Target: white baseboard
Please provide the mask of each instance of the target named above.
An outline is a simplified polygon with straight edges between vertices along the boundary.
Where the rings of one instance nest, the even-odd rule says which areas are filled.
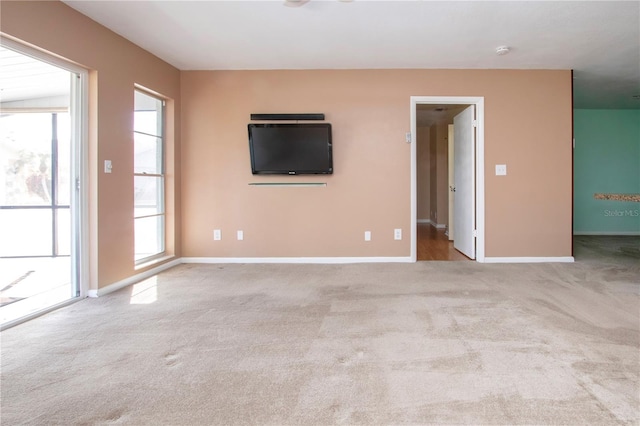
[[[574,262],[574,257],[570,256],[566,257],[485,257],[484,263],[570,263]]]
[[[369,263],[412,263],[411,257],[397,256],[399,257],[249,257],[245,258],[207,257],[185,257],[176,259],[107,286],[96,290],[89,290],[88,297],[99,297],[121,289],[183,263],[220,264],[237,264],[241,263],[252,264],[342,264]],[[574,257],[485,257],[484,263],[541,263],[545,262],[556,263],[565,263],[574,262]]]
[[[602,232],[580,231],[574,231],[573,234],[575,236],[579,236],[583,235],[588,236],[640,236],[640,231],[627,231],[611,232],[606,231]]]
[[[183,263],[267,263],[273,264],[275,263],[284,264],[339,264],[362,263],[411,263],[411,257],[405,257],[259,257],[237,258],[211,257],[185,257],[181,259]]]
[[[417,223],[422,224],[429,224],[433,226],[438,229],[444,229],[448,226],[444,224],[438,224],[434,222],[429,219],[419,219],[418,218]]]
[[[88,290],[88,296],[93,298],[102,296],[136,283],[182,263],[182,259],[178,258],[171,261],[127,278],[96,290]]]

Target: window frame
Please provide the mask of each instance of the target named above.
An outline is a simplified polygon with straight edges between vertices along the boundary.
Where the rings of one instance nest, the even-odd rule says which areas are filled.
[[[159,139],[159,147],[160,155],[156,154],[156,163],[159,169],[159,173],[136,172],[135,167],[135,157],[134,160],[134,171],[133,173],[134,183],[137,177],[142,177],[155,178],[159,180],[156,190],[156,205],[159,207],[156,213],[137,216],[136,212],[135,195],[134,198],[133,214],[134,224],[134,260],[135,266],[141,265],[165,256],[166,252],[166,126],[166,99],[158,95],[144,89],[138,86],[134,86],[134,116],[133,135],[134,153],[135,151],[135,140],[136,134],[142,135]],[[159,134],[151,134],[140,131],[136,131],[135,124],[135,93],[137,92],[158,101],[160,105],[159,120],[157,124],[156,129]],[[136,221],[139,219],[147,219],[153,217],[162,218],[157,225],[156,237],[159,248],[158,252],[143,257],[137,258],[136,229]]]

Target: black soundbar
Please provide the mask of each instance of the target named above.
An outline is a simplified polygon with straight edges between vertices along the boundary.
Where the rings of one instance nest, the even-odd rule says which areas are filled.
[[[325,120],[325,115],[321,113],[289,114],[280,113],[276,114],[251,114],[251,120]]]

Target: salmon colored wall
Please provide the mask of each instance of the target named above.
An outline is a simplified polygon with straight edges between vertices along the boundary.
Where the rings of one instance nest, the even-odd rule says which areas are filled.
[[[418,127],[416,136],[417,146],[417,168],[416,172],[417,176],[417,220],[429,220],[430,216],[430,158],[429,154],[430,142],[430,127]]]
[[[483,96],[485,100],[485,127],[486,257],[527,256],[571,256],[571,73],[564,70],[285,70],[276,71],[182,71],[182,207],[183,255],[188,257],[361,256],[410,256],[410,145],[404,142],[404,133],[410,130],[410,96]],[[327,176],[253,176],[250,169],[247,130],[250,113],[284,113],[322,112],[333,125],[335,174]],[[327,187],[249,187],[250,182],[327,182]],[[508,176],[494,176],[494,164],[508,164]],[[393,228],[403,228],[404,240],[393,241]],[[213,241],[212,230],[222,229],[222,241]],[[235,240],[235,230],[244,230],[244,241]],[[364,242],[363,231],[372,231],[372,241]]]
[[[93,288],[108,285],[135,274],[133,259],[132,127],[133,89],[134,82],[174,99],[175,155],[169,161],[169,184],[177,187],[174,216],[177,225],[173,234],[175,255],[233,257],[270,256],[409,256],[410,196],[410,145],[403,142],[410,125],[409,108],[410,96],[485,96],[485,127],[486,255],[490,257],[515,256],[571,256],[571,79],[569,70],[409,70],[205,71],[181,72],[59,2],[24,2],[2,2],[1,32],[92,69],[91,129],[92,229]],[[253,112],[323,112],[334,126],[334,176],[254,177],[250,172],[246,125]],[[264,181],[327,182],[327,187],[251,187],[247,183]],[[103,175],[99,167],[106,158],[114,162],[114,174]],[[508,164],[508,176],[493,175],[494,164]],[[403,228],[404,240],[393,241],[393,228]],[[213,241],[212,229],[223,229],[223,241]],[[234,239],[236,229],[245,230],[245,241]],[[363,241],[363,231],[372,230],[372,242]]]
[[[179,193],[173,194],[180,185],[180,71],[60,2],[3,1],[0,28],[3,34],[27,43],[78,64],[90,70],[90,154],[90,175],[91,199],[90,203],[91,265],[91,288],[95,289],[112,284],[135,274],[134,258],[133,209],[133,99],[134,84],[138,84],[172,99],[168,107],[169,121],[175,122],[175,127],[168,127],[167,144],[167,165],[168,221],[180,224]],[[179,256],[181,239],[179,226],[168,223],[168,253]],[[104,174],[101,166],[106,158],[113,161],[113,174]]]

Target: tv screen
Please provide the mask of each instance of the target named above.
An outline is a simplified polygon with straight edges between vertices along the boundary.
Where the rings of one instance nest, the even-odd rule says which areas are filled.
[[[252,174],[286,174],[290,175],[307,174],[333,174],[331,123],[305,123],[303,124],[249,124],[248,127]]]

